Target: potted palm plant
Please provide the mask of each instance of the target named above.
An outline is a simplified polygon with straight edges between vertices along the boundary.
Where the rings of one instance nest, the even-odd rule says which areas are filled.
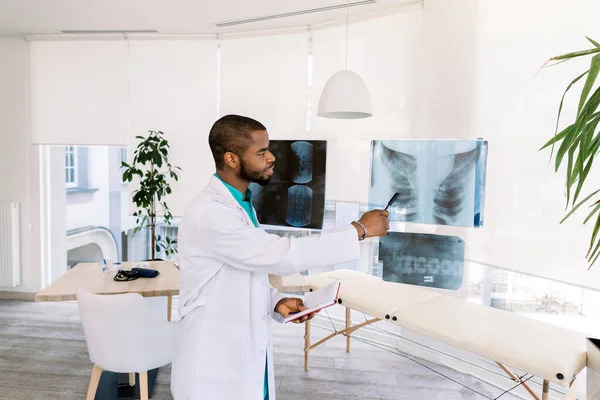
[[[580,199],[584,185],[590,173],[594,160],[600,149],[600,133],[597,129],[600,119],[600,111],[597,111],[600,104],[600,87],[592,90],[600,72],[600,44],[593,39],[587,38],[592,45],[592,48],[552,57],[543,66],[548,66],[578,58],[587,56],[591,57],[589,68],[573,79],[567,87],[561,98],[554,135],[540,150],[551,148],[550,158],[554,157],[555,173],[566,161],[566,208],[572,207],[560,222],[561,224],[576,212],[583,204],[589,204],[590,211],[585,219],[584,224],[595,217],[595,222],[586,256],[590,269],[600,256],[600,237],[598,233],[600,229],[600,203],[599,188]],[[559,124],[565,96],[574,85],[585,78],[584,82],[578,97],[577,113],[573,121],[559,132]]]
[[[174,218],[164,198],[172,192],[170,181],[179,179],[180,168],[171,164],[169,160],[169,143],[164,137],[164,132],[150,130],[147,137],[136,136],[140,141],[133,154],[133,158],[130,164],[122,162],[122,178],[124,182],[131,182],[135,178],[138,188],[134,190],[132,199],[138,209],[133,214],[136,218],[136,225],[133,235],[143,229],[150,230],[152,260],[156,258],[156,254],[163,251],[166,256],[177,253],[177,239],[167,236],[163,237],[156,232],[157,223],[161,220],[169,226]]]

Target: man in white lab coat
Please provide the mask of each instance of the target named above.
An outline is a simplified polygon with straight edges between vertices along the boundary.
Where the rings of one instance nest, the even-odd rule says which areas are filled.
[[[268,274],[285,275],[354,260],[360,258],[359,241],[365,237],[385,235],[389,228],[388,211],[376,210],[365,213],[361,219],[345,226],[302,238],[289,238],[267,233],[259,227],[248,187],[251,182],[265,184],[273,173],[275,158],[269,151],[269,135],[262,123],[246,117],[229,114],[215,122],[209,134],[209,143],[215,162],[217,171],[208,184],[188,206],[180,222],[178,243],[181,277],[179,303],[179,323],[172,369],[171,391],[176,400],[275,400],[271,327],[271,318],[279,321],[290,314],[305,309],[301,299],[285,297],[270,286]],[[313,314],[302,318],[300,323],[312,318]]]

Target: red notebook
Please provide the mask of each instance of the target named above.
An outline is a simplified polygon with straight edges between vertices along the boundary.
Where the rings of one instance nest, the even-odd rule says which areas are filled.
[[[335,281],[328,284],[322,288],[315,291],[310,292],[305,295],[303,300],[304,306],[308,309],[301,312],[289,315],[288,317],[284,319],[284,323],[287,323],[303,316],[323,309],[335,305],[338,300],[339,291],[341,284]]]

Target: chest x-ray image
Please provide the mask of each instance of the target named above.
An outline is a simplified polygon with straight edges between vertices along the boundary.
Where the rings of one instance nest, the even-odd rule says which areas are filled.
[[[391,220],[417,223],[471,227],[479,227],[483,225],[484,194],[488,142],[483,140],[394,140],[390,141],[371,141],[371,178],[369,194],[369,208],[384,208],[395,193],[399,193],[397,200],[389,209]]]
[[[462,286],[464,265],[464,242],[461,238],[454,236],[400,232],[390,232],[388,236],[381,237],[379,241],[379,261],[382,265],[382,279],[385,281],[431,287],[452,290],[457,290]]]
[[[253,194],[253,202],[259,222],[264,225],[282,226],[321,229],[323,224],[325,201],[326,156],[327,141],[312,141],[270,140],[269,149],[276,157],[274,173],[267,185],[263,186],[253,183],[249,187]]]

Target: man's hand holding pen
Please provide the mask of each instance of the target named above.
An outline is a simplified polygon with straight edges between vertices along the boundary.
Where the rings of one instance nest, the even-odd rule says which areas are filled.
[[[390,200],[384,210],[372,210],[365,213],[358,221],[354,221],[353,224],[357,230],[359,239],[362,240],[368,237],[379,236],[386,236],[390,228],[389,212],[387,210],[396,200],[400,193],[395,193]]]

